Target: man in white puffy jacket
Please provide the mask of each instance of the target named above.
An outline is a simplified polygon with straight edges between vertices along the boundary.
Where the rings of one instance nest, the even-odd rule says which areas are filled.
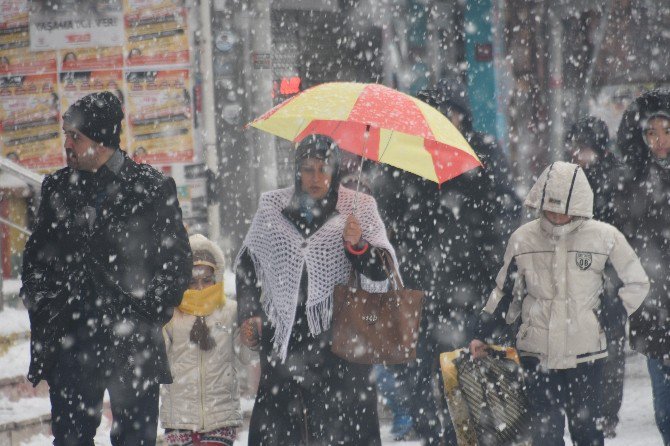
[[[600,417],[603,367],[607,346],[603,325],[607,322],[599,319],[605,267],[609,262],[623,284],[618,294],[630,316],[642,303],[649,289],[649,281],[636,255],[622,234],[614,226],[591,219],[593,210],[593,193],[583,170],[574,163],[556,162],[545,169],[529,193],[524,205],[539,210],[540,217],[522,226],[513,233],[508,243],[503,266],[496,278],[496,284],[482,313],[475,339],[470,344],[470,350],[475,358],[486,355],[486,340],[503,321],[510,325],[521,318],[515,342],[526,374],[526,386],[530,405],[533,444],[545,446],[563,445],[564,411],[568,415],[571,438],[576,445],[601,445],[605,442],[597,421]]]

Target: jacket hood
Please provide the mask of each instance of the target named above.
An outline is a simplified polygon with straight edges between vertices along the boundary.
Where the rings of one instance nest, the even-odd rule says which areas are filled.
[[[225,259],[222,250],[212,241],[203,235],[199,234],[195,234],[189,237],[189,241],[195,262],[197,262],[199,257],[208,258],[213,259],[216,266],[217,282],[222,282],[225,265]],[[203,252],[205,256],[198,255]]]
[[[656,89],[647,92],[638,97],[627,109],[624,113],[617,132],[617,144],[624,163],[633,170],[634,174],[638,178],[645,174],[651,163],[652,159],[650,151],[643,139],[642,127],[650,117],[660,114],[670,114],[670,89]]]
[[[576,164],[558,161],[553,163],[544,170],[531,189],[524,203],[525,206],[536,209],[540,211],[544,210],[578,217],[591,218],[593,214],[593,205],[594,195],[584,171]]]

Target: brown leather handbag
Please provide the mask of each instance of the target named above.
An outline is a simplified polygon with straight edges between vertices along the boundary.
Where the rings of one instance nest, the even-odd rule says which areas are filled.
[[[416,348],[424,294],[423,291],[405,289],[400,281],[398,271],[387,252],[384,256],[384,264],[392,287],[386,293],[370,293],[360,288],[360,278],[353,268],[347,285],[336,285],[334,292],[334,300],[332,324],[332,350],[334,354],[352,363],[367,364],[397,364],[406,363],[416,358]]]

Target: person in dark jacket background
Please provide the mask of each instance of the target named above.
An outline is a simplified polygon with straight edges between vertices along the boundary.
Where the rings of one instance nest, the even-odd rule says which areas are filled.
[[[622,180],[622,173],[621,164],[614,154],[609,150],[609,130],[607,124],[597,117],[587,116],[576,121],[570,128],[566,137],[568,161],[578,164],[584,171],[594,192],[594,219],[611,224],[615,222],[617,213],[615,207],[615,195]]]
[[[296,150],[294,187],[264,193],[236,263],[236,282],[241,340],[247,347],[260,349],[261,376],[249,426],[249,445],[313,444],[318,445],[343,444],[364,446],[381,444],[375,387],[370,380],[371,366],[351,363],[331,353],[331,323],[334,285],[347,282],[351,268],[372,281],[385,281],[387,277],[381,257],[386,252],[394,256],[373,197],[340,186],[341,172],[341,151],[329,137],[311,134],[301,141]]]
[[[617,200],[626,212],[619,212],[621,219],[619,226],[637,252],[650,279],[651,289],[639,313],[630,320],[630,336],[632,348],[646,356],[652,385],[656,422],[666,445],[670,445],[670,295],[668,291],[670,287],[670,231],[669,227],[670,215],[670,90],[656,89],[643,94],[632,103],[624,113],[617,133],[619,149],[626,169],[623,186]]]
[[[609,149],[609,130],[606,123],[597,117],[587,116],[576,121],[569,129],[566,139],[567,159],[582,168],[594,193],[593,218],[613,225],[617,224],[617,210],[615,206],[615,196],[622,181],[622,170],[619,161]],[[618,413],[622,405],[625,364],[624,346],[626,333],[625,328],[627,314],[621,300],[615,298],[621,283],[609,264],[605,276],[605,285],[599,311],[601,323],[606,332],[608,344],[608,356],[604,366],[604,382],[609,390],[604,393],[602,413],[603,419],[602,428],[606,438],[614,438],[619,420]]]
[[[52,428],[55,446],[91,445],[101,419],[104,390],[109,392],[114,423],[110,434],[113,446],[154,445],[156,440],[159,384],[172,382],[161,330],[179,304],[190,279],[192,264],[189,243],[183,224],[174,181],[149,166],[136,164],[119,148],[123,111],[119,101],[111,92],[92,93],[72,104],[63,117],[68,167],[47,176],[43,183],[36,225],[24,252],[22,298],[29,312],[31,327],[31,362],[28,378],[35,385],[44,379],[49,383],[52,412]]]
[[[401,274],[407,287],[426,291],[417,356],[417,361],[406,366],[394,366],[399,380],[419,398],[411,398],[414,429],[425,444],[439,444],[443,437],[454,444],[455,437],[448,414],[444,412],[446,424],[443,428],[438,413],[445,398],[432,399],[434,380],[438,377],[439,353],[468,345],[472,322],[483,306],[489,284],[493,282],[498,264],[502,262],[503,242],[516,226],[521,213],[521,202],[512,187],[512,174],[506,159],[493,137],[474,130],[465,87],[461,82],[444,80],[432,89],[422,90],[417,97],[443,113],[460,131],[480,158],[485,167],[464,173],[440,186],[411,174],[388,167],[378,176],[375,191],[391,234],[392,244],[396,246],[401,267]]]

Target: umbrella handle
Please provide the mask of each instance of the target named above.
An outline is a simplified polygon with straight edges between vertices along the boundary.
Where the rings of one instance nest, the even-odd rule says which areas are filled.
[[[359,171],[358,175],[356,193],[354,199],[354,204],[352,214],[356,213],[358,197],[360,187],[360,183],[362,175],[362,170],[364,162],[366,159],[366,154],[367,142],[371,125],[367,123],[365,133],[363,139],[363,145],[362,158],[359,167]]]

